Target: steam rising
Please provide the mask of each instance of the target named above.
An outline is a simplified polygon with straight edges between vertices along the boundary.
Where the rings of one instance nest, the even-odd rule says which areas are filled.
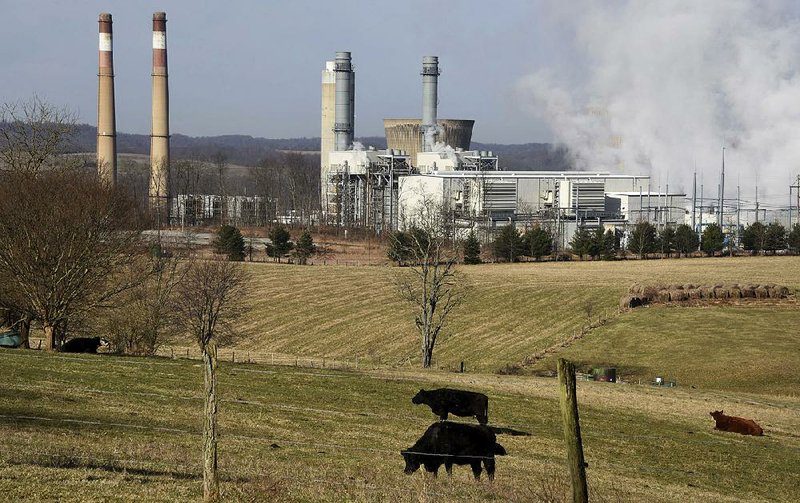
[[[567,8],[553,2],[556,21],[574,30],[576,57],[564,62],[562,67],[544,69],[520,81],[521,94],[532,110],[548,122],[558,141],[569,147],[578,169],[651,174],[653,183],[690,193],[692,172],[705,175],[707,195],[716,194],[716,184],[721,162],[721,149],[725,145],[727,180],[741,180],[743,198],[753,199],[757,183],[760,197],[785,205],[789,185],[800,168],[800,21],[791,1],[751,2],[743,0],[663,1],[631,0],[620,3],[586,1],[570,2]],[[726,194],[734,194],[736,182],[727,184]]]

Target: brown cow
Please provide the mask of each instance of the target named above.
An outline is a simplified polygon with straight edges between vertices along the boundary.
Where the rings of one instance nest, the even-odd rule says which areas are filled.
[[[715,411],[710,413],[716,423],[715,429],[723,431],[738,433],[745,435],[763,436],[763,430],[755,421],[734,416],[728,416],[723,413],[725,411]]]

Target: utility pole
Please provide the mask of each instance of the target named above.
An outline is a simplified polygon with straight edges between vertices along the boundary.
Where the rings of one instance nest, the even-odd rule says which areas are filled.
[[[718,224],[721,230],[723,226],[724,206],[724,189],[725,167],[725,148],[723,145],[722,150],[722,164],[720,181],[719,198],[719,203]]]
[[[759,220],[759,212],[758,191],[758,187],[756,184],[755,189],[756,192],[755,197],[755,221],[758,222]]]
[[[692,202],[692,228],[693,232],[696,232],[696,195],[697,197],[696,170],[693,175],[693,179]]]

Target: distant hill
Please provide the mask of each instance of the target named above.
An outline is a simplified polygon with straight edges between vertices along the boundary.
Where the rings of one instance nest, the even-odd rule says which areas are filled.
[[[193,137],[175,133],[171,138],[171,154],[175,159],[188,158],[206,160],[214,158],[222,154],[229,163],[250,166],[256,165],[262,160],[283,151],[318,152],[320,145],[320,137],[305,138],[270,139],[245,135],[227,135],[203,137]],[[571,170],[571,163],[565,147],[546,143],[502,144],[472,142],[472,148],[482,150],[490,150],[500,157],[500,164],[505,170]],[[120,153],[141,154],[148,154],[150,147],[150,136],[141,134],[117,133],[117,148]],[[74,150],[80,152],[90,152],[96,149],[96,127],[85,124],[78,126],[75,140]],[[378,136],[356,138],[360,143],[380,149],[386,148],[386,137]]]

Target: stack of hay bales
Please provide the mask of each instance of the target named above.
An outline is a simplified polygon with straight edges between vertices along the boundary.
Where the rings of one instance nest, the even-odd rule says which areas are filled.
[[[716,283],[712,285],[678,284],[666,285],[662,284],[646,285],[637,283],[631,286],[628,293],[620,299],[620,309],[629,309],[653,303],[670,303],[703,300],[750,299],[781,299],[788,298],[791,294],[790,289],[785,286],[773,284],[730,284]]]

